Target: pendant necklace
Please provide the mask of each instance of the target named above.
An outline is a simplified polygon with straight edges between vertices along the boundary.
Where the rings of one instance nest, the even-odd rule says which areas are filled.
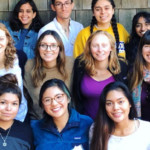
[[[0,135],[3,141],[2,145],[5,147],[7,146],[7,142],[6,141],[10,132],[12,125],[11,126],[8,131],[6,136],[4,140],[4,138],[0,132]]]

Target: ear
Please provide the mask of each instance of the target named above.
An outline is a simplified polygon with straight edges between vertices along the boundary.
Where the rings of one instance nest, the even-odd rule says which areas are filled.
[[[55,7],[52,3],[51,5],[51,9],[54,11],[56,11]]]
[[[72,2],[71,7],[72,5],[72,10],[74,7],[74,2]]]
[[[36,12],[34,12],[33,15],[33,20],[36,16]]]

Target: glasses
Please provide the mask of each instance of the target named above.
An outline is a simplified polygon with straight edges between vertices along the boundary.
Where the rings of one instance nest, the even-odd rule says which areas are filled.
[[[59,46],[55,44],[49,45],[45,44],[42,44],[38,46],[43,50],[47,50],[48,48],[53,51],[57,50],[57,49]]]
[[[54,100],[58,103],[62,102],[64,99],[64,94],[59,94],[57,95],[53,98],[46,98],[43,100],[43,104],[46,105],[51,105]]]
[[[71,2],[67,2],[63,3],[57,3],[56,2],[55,7],[60,8],[64,7],[63,6],[67,8],[73,3]]]

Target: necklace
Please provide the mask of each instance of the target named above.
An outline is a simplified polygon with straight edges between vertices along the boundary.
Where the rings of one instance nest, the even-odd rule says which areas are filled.
[[[0,134],[1,137],[3,141],[2,145],[5,147],[7,146],[7,142],[6,141],[10,132],[11,128],[13,124],[13,122],[11,126],[9,129],[5,138],[5,140],[1,133]]]

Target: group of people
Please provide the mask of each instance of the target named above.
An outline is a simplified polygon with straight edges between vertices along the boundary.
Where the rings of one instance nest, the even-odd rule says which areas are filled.
[[[73,0],[51,0],[51,9],[56,12],[56,17],[44,27],[37,8],[33,0],[19,0],[12,13],[8,22],[1,20],[0,27],[0,125],[0,149],[9,150],[19,150],[23,149],[28,150],[45,150],[50,149],[57,150],[61,149],[68,150],[129,150],[150,150],[150,140],[149,136],[150,130],[150,34],[150,13],[146,12],[140,12],[135,15],[132,22],[132,31],[130,35],[123,26],[115,20],[115,4],[113,0],[92,0],[91,7],[93,13],[93,17],[89,26],[84,28],[82,24],[70,19],[74,4]]]

